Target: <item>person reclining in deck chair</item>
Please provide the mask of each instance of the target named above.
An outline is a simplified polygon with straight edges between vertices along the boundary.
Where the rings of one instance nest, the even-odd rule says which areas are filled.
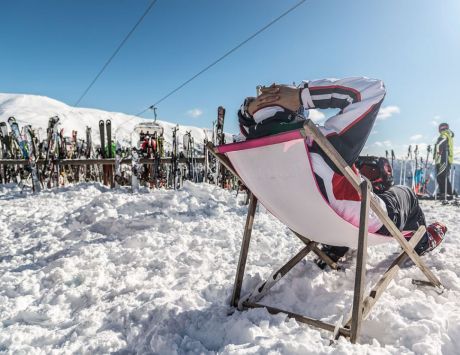
[[[241,134],[247,139],[256,138],[302,127],[304,119],[301,113],[309,109],[340,109],[337,114],[329,118],[319,128],[326,137],[348,164],[359,174],[354,164],[361,152],[372,129],[386,92],[382,81],[363,77],[337,79],[329,79],[305,81],[298,87],[274,84],[269,87],[262,87],[260,96],[246,98],[238,113]],[[313,171],[322,194],[331,206],[340,216],[354,225],[359,227],[360,197],[355,189],[333,164],[314,141],[310,148]],[[378,200],[390,218],[401,231],[415,230],[421,225],[426,225],[425,216],[419,205],[416,195],[408,186],[388,186],[387,190],[378,192]],[[427,226],[427,231],[415,248],[417,254],[422,255],[432,250],[442,242],[447,231],[446,225],[437,222]],[[391,234],[371,210],[369,218],[369,232],[387,235]],[[336,261],[345,254],[348,248],[344,247],[323,246],[324,251]]]

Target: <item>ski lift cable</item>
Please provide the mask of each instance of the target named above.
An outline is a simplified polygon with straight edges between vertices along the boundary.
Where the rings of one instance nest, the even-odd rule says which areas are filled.
[[[307,0],[301,0],[293,6],[271,21],[266,25],[257,31],[249,37],[228,51],[223,55],[200,71],[189,79],[184,82],[176,88],[148,107],[142,111],[134,116],[140,116],[150,109],[152,109],[185,86],[189,83],[208,70],[251,40],[270,27],[275,23],[288,14],[294,10]]]
[[[119,125],[115,131],[116,132],[123,126],[133,120],[140,117],[143,114],[149,110],[153,110],[156,115],[157,104],[173,94],[189,83],[203,73],[208,70],[229,55],[234,52],[255,37],[267,29],[272,25],[304,3],[307,0],[301,0],[283,13],[253,34],[245,40],[225,53],[225,54],[206,67],[198,73],[175,89],[156,102],[145,109]]]
[[[74,105],[76,108],[79,104],[99,78],[105,70],[121,49],[140,24],[150,11],[158,0],[153,0],[149,5],[142,15],[121,42],[116,49],[105,63],[98,73],[88,86],[81,95]]]

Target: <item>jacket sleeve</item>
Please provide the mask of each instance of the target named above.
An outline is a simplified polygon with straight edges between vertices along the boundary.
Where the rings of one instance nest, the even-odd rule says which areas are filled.
[[[326,79],[304,82],[301,97],[302,104],[307,109],[313,108],[324,109],[340,109],[339,113],[327,119],[323,125],[319,127],[322,132],[347,162],[349,165],[353,164],[361,152],[371,131],[386,93],[384,85],[381,80],[358,77],[341,79]]]
[[[437,164],[443,164],[447,163],[448,159],[449,152],[448,151],[449,149],[448,144],[448,140],[444,135],[440,135],[436,143],[434,151],[434,155],[433,157],[436,165]]]

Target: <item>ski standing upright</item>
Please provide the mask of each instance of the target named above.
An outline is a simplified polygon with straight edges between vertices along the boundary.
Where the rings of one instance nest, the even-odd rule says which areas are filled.
[[[139,190],[139,179],[141,171],[141,169],[139,155],[138,151],[136,147],[133,147],[131,151],[132,165],[132,175],[131,179],[132,191],[133,193],[137,193]]]
[[[218,145],[226,144],[225,143],[225,136],[223,131],[225,115],[225,108],[219,105],[218,110],[217,120],[216,127],[216,140]],[[224,187],[225,181],[225,170],[218,161],[217,163],[216,161],[216,177],[215,182],[217,186],[220,182],[221,187]]]

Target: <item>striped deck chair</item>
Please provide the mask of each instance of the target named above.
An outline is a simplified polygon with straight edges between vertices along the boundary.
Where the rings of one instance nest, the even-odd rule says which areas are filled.
[[[428,281],[414,280],[419,284],[432,286],[442,291],[442,284],[415,252],[414,248],[425,232],[425,227],[421,226],[413,235],[408,243],[405,238],[371,194],[371,183],[366,180],[362,181],[347,164],[311,120],[306,120],[302,129],[238,143],[234,143],[215,147],[209,142],[207,148],[220,162],[244,183],[250,192],[250,201],[231,301],[232,305],[240,309],[265,307],[270,313],[285,313],[301,322],[333,332],[335,340],[340,336],[349,337],[353,344],[357,341],[360,333],[362,321],[369,313],[371,309],[407,258],[411,259],[427,277]],[[330,324],[323,321],[258,303],[268,290],[311,251],[333,268],[337,265],[317,248],[317,242],[337,246],[345,246],[357,249],[357,263],[351,316],[337,324]],[[253,222],[258,201],[293,232],[306,245],[297,254],[245,297],[241,297],[241,290],[250,241]],[[339,216],[326,201],[318,188],[311,165],[308,144],[310,140],[314,140],[349,181],[361,196],[360,221],[358,228]],[[366,268],[367,247],[388,242],[397,242],[403,250],[376,284],[365,299],[363,294]],[[393,238],[368,232],[368,216],[371,208],[390,232]]]

